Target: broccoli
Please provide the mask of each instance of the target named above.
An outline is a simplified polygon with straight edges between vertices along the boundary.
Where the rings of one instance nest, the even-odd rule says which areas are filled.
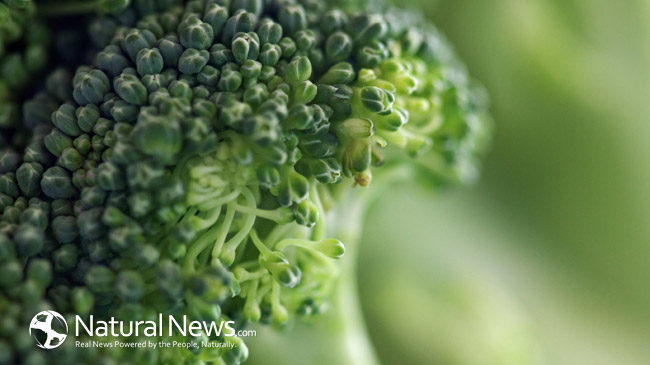
[[[490,122],[483,93],[468,80],[466,73],[435,28],[412,13],[388,7],[312,0],[264,0],[120,1],[108,0],[56,4],[36,1],[35,10],[43,19],[76,16],[87,26],[89,62],[70,72],[69,63],[45,62],[37,67],[52,70],[42,83],[21,76],[32,71],[29,61],[12,66],[7,56],[2,61],[12,71],[0,79],[0,121],[11,107],[17,128],[26,130],[22,147],[9,132],[2,146],[21,146],[2,149],[0,161],[0,362],[37,362],[45,359],[20,333],[37,310],[52,309],[61,313],[147,320],[159,313],[185,314],[201,321],[234,319],[239,326],[256,321],[281,326],[295,316],[310,316],[324,312],[345,252],[344,244],[326,225],[339,201],[371,184],[374,171],[393,171],[401,165],[428,171],[439,182],[464,182],[473,178],[488,141]],[[131,352],[73,351],[66,344],[56,361],[63,363],[93,362],[126,356],[134,363],[196,363],[238,364],[246,360],[248,350],[242,339],[234,338],[234,348]],[[10,79],[38,90],[20,109],[6,99],[12,95]],[[9,5],[24,1],[0,1],[0,19]],[[200,341],[224,341],[218,336]]]

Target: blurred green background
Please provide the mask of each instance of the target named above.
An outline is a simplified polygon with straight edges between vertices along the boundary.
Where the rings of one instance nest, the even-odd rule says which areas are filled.
[[[473,76],[487,86],[498,131],[480,183],[475,188],[435,193],[416,186],[403,186],[389,197],[376,204],[367,223],[362,248],[359,278],[368,329],[384,364],[650,364],[650,90],[650,1],[566,0],[422,0],[426,13],[450,39]]]
[[[373,206],[362,237],[358,278],[362,304],[369,333],[382,364],[650,364],[650,88],[650,0],[402,0],[400,4],[420,5],[450,40],[474,77],[484,84],[492,98],[492,111],[497,129],[494,146],[485,163],[483,177],[476,187],[435,192],[415,183],[402,185]],[[258,337],[271,344],[263,356],[253,357],[251,363],[328,364],[317,338],[304,329],[288,333],[261,332]]]

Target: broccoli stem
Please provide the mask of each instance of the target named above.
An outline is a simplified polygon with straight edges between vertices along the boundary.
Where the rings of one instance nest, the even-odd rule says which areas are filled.
[[[337,362],[341,364],[371,365],[379,363],[374,349],[368,334],[363,318],[357,283],[357,267],[359,247],[363,223],[364,211],[366,207],[364,198],[349,196],[340,201],[347,202],[333,211],[329,219],[332,229],[342,241],[346,243],[346,255],[343,261],[340,275],[334,288],[332,315],[329,328],[332,339],[336,341],[345,362]],[[348,189],[347,194],[358,193],[357,189]]]
[[[376,191],[348,187],[335,192],[336,200],[341,203],[327,213],[327,236],[336,237],[345,243],[346,251],[345,255],[341,260],[340,273],[332,288],[333,295],[328,310],[319,322],[306,325],[298,325],[291,334],[285,333],[278,335],[271,332],[258,333],[257,337],[251,340],[251,347],[256,349],[250,360],[251,364],[292,363],[306,362],[314,358],[319,358],[321,363],[327,363],[345,365],[375,365],[379,363],[366,329],[358,294],[356,270],[363,219],[370,199],[376,195]],[[298,353],[291,352],[285,349],[295,349]],[[258,358],[256,354],[265,354]]]
[[[44,18],[87,14],[96,12],[103,0],[93,1],[86,1],[80,0],[82,1],[56,2],[38,5],[38,15]]]

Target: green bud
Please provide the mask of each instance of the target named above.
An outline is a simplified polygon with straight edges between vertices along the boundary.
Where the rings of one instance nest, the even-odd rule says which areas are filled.
[[[55,199],[71,199],[78,191],[73,187],[69,173],[61,167],[56,166],[50,168],[44,173],[40,183],[43,192],[49,197]]]
[[[100,206],[104,204],[106,197],[106,191],[96,186],[84,188],[81,194],[81,203],[83,208],[87,209]]]
[[[221,39],[224,44],[230,44],[234,36],[238,33],[244,33],[253,31],[258,18],[253,14],[248,12],[243,9],[239,9],[227,20],[222,32],[222,37]]]
[[[216,87],[218,84],[220,74],[218,69],[214,68],[213,66],[207,65],[201,71],[197,76],[197,81],[202,84],[209,87]]]
[[[318,82],[331,85],[344,84],[348,84],[352,82],[356,78],[356,74],[353,67],[350,63],[346,62],[339,62],[331,67],[320,79]]]
[[[13,198],[3,193],[0,193],[0,211],[5,211],[5,209],[10,208],[11,204],[13,204]]]
[[[188,99],[192,99],[193,95],[193,92],[190,85],[186,81],[182,80],[172,81],[169,86],[169,92],[172,96],[180,98]]]
[[[27,146],[24,151],[23,160],[25,162],[35,162],[39,163],[43,165],[51,165],[51,157],[46,148],[44,144],[44,138],[42,139],[35,140],[28,145]]]
[[[112,271],[108,267],[97,265],[90,268],[90,270],[86,273],[85,280],[87,286],[92,292],[99,293],[103,293],[108,292],[112,290],[114,285],[115,277]]]
[[[308,227],[313,227],[319,218],[319,213],[317,207],[310,201],[306,199],[299,203],[294,206],[294,218],[298,224],[304,225]]]
[[[71,216],[59,216],[54,218],[52,222],[52,230],[55,238],[59,243],[63,244],[67,243],[71,243],[77,238],[79,233],[76,223],[76,219]]]
[[[291,4],[291,5],[288,4],[281,7],[278,12],[278,21],[287,34],[291,35],[300,30],[304,29],[307,25],[307,18],[304,10],[302,6],[298,5]]]
[[[409,116],[408,112],[404,109],[397,107],[388,115],[377,118],[377,127],[382,130],[393,131],[399,130],[402,126],[408,122]]]
[[[132,164],[127,167],[127,181],[129,186],[133,189],[154,189],[159,187],[163,180],[164,170],[156,165],[147,161],[143,161]]]
[[[146,103],[148,95],[147,89],[136,76],[127,73],[123,73],[113,80],[113,85],[115,90],[120,97],[125,101],[131,104],[138,105],[142,105]]]
[[[97,135],[92,138],[98,137],[102,137],[106,135],[107,133],[113,129],[114,123],[112,120],[104,118],[99,118],[97,122],[93,128],[93,132]],[[103,147],[103,142],[102,145]]]
[[[309,188],[309,183],[307,179],[292,169],[290,169],[280,184],[272,189],[272,192],[277,196],[279,204],[286,207],[291,205],[294,203],[298,203],[307,197]]]
[[[58,164],[70,171],[73,172],[81,167],[83,163],[83,158],[75,148],[69,147],[62,151],[62,153],[58,160]]]
[[[20,297],[24,303],[32,303],[36,302],[43,297],[45,289],[44,285],[32,279],[28,279],[24,281],[20,287]]]
[[[87,240],[94,240],[99,238],[105,233],[105,228],[101,221],[104,210],[103,208],[94,208],[89,210],[81,212],[77,218],[77,224],[81,237]]]
[[[231,50],[222,44],[214,44],[210,49],[210,64],[215,67],[220,67],[229,62],[234,61],[234,57]]]
[[[164,59],[158,48],[147,49],[149,48],[142,48],[138,53],[136,57],[136,65],[138,73],[143,76],[149,74],[156,74],[160,73],[163,69]]]
[[[324,129],[315,134],[307,135],[300,140],[300,150],[302,151],[307,155],[317,158],[331,157],[335,154],[338,148],[338,140],[335,135]]]
[[[210,54],[206,50],[186,49],[179,59],[179,64],[178,68],[182,73],[190,75],[194,75],[200,73],[207,64],[210,58]]]
[[[160,256],[160,252],[156,248],[148,244],[144,244],[146,245],[142,245],[136,256],[138,263],[146,267],[152,266],[158,262]]]
[[[283,37],[279,43],[278,43],[282,51],[282,58],[286,59],[290,59],[295,53],[297,49],[297,47],[295,43],[292,38],[287,37]]]
[[[317,41],[315,33],[311,30],[307,29],[308,30],[302,30],[297,32],[293,37],[299,50],[303,52],[309,51],[315,46]]]
[[[313,128],[314,124],[314,110],[311,106],[300,104],[290,108],[289,115],[282,123],[284,127],[289,130],[304,130],[308,129]]]
[[[321,18],[320,27],[322,31],[326,34],[331,34],[338,30],[344,29],[348,22],[347,16],[342,10],[338,9],[334,9],[329,11]]]
[[[314,248],[318,251],[331,258],[337,259],[343,257],[345,252],[345,248],[342,242],[336,239],[325,239],[315,244]]]
[[[261,63],[257,61],[249,59],[244,61],[240,67],[240,71],[243,77],[247,79],[256,79],[260,75],[262,67]]]
[[[75,114],[76,110],[74,106],[68,103],[60,105],[59,109],[52,114],[52,121],[55,126],[64,133],[70,136],[75,137],[81,134],[81,131],[78,126]]]
[[[214,3],[208,3],[206,7],[203,17],[203,21],[204,21],[211,26],[215,35],[219,35],[223,28],[228,18],[228,11],[227,7]]]
[[[270,165],[262,165],[256,169],[257,173],[258,182],[263,188],[269,189],[279,184],[281,179],[280,172],[274,167]]]
[[[72,147],[72,139],[64,134],[58,129],[53,129],[49,134],[45,136],[43,143],[49,152],[56,156],[60,156],[65,148]]]
[[[15,260],[12,260],[7,262],[0,264],[0,287],[9,288],[19,283],[22,279],[23,275],[23,271],[22,267],[19,262]]]
[[[375,14],[359,14],[352,19],[350,23],[351,28],[351,32],[355,37],[355,41],[359,44],[366,44],[372,41],[383,37],[388,31],[389,26],[386,21],[381,15]]]
[[[3,193],[7,195],[15,198],[19,196],[20,192],[19,187],[16,181],[16,176],[12,173],[7,173],[0,176],[0,193]]]
[[[123,70],[130,66],[130,62],[127,57],[123,56],[118,46],[114,45],[108,45],[105,49],[98,53],[95,59],[95,62],[98,68],[105,72],[112,77],[114,77],[122,73]]]
[[[31,197],[40,195],[40,183],[44,169],[41,164],[34,162],[25,162],[16,171],[16,180],[19,187],[23,194],[28,197]]]
[[[164,64],[169,67],[175,67],[178,65],[178,61],[184,50],[183,47],[175,36],[167,36],[159,41],[158,46],[160,53],[163,58]]]
[[[318,89],[316,85],[314,85],[311,81],[307,80],[298,84],[293,87],[293,103],[298,104],[307,104],[311,102],[316,97]]]
[[[104,96],[110,91],[110,82],[108,77],[102,70],[92,70],[85,72],[82,68],[77,73],[74,79],[73,97],[78,104],[82,106],[89,104],[99,104],[104,100]]]
[[[323,314],[327,308],[327,304],[320,300],[312,298],[308,298],[303,301],[300,305],[296,311],[299,315],[306,316]]]
[[[11,260],[15,259],[17,255],[15,245],[13,241],[4,233],[0,233],[0,263],[4,263]]]
[[[274,66],[278,63],[282,55],[282,50],[280,46],[276,44],[267,43],[263,45],[259,55],[259,60],[263,65]]]
[[[154,34],[149,30],[133,28],[127,32],[122,40],[121,45],[122,48],[130,58],[132,60],[136,60],[138,52],[142,49],[146,48],[150,48],[154,45],[156,38]]]
[[[91,142],[90,138],[87,134],[83,134],[74,140],[73,141],[73,147],[82,155],[86,155],[90,150],[92,146],[91,147]]]
[[[308,58],[303,56],[297,56],[287,65],[286,72],[286,78],[289,83],[295,84],[309,79],[310,75],[311,77],[312,69],[311,64]]]
[[[53,254],[54,267],[57,272],[66,272],[71,270],[77,265],[79,253],[77,247],[73,244],[66,244],[55,250]]]
[[[366,138],[374,135],[376,130],[372,121],[368,119],[350,118],[340,123],[336,128],[337,132],[354,139]]]
[[[246,60],[250,59],[254,60],[257,59],[259,52],[259,39],[256,33],[240,33],[235,36],[232,42],[231,50],[234,57],[237,62],[241,64]]]
[[[75,312],[79,315],[84,316],[89,314],[94,305],[94,297],[92,293],[86,288],[81,287],[77,287],[72,290],[71,295],[71,301]]]
[[[144,153],[159,159],[162,163],[167,163],[173,160],[174,156],[180,152],[182,145],[182,137],[180,128],[175,120],[169,120],[165,118],[151,118],[140,121],[133,130],[131,137],[136,148]]]
[[[220,80],[218,84],[219,90],[229,92],[234,92],[238,90],[242,83],[242,73],[227,69],[222,71],[222,75]]]
[[[115,284],[115,289],[118,297],[123,300],[129,302],[137,301],[141,298],[144,293],[144,281],[138,273],[134,271],[125,271],[119,273]]]
[[[97,171],[97,182],[101,188],[108,191],[121,190],[125,188],[125,180],[124,175],[122,170],[117,167],[114,163],[110,162],[103,162],[98,166]]]
[[[52,281],[53,278],[52,267],[49,261],[45,259],[32,259],[29,263],[27,269],[27,277],[30,279],[35,281],[44,287],[48,286]]]
[[[161,293],[171,298],[176,298],[182,293],[183,287],[182,273],[180,267],[171,261],[169,260],[163,260],[158,265],[157,274],[156,276],[158,287]]]
[[[272,44],[277,44],[282,37],[283,29],[281,25],[268,18],[265,18],[259,22],[257,30],[257,34],[259,35],[261,45]]]
[[[374,41],[367,44],[362,47],[357,51],[356,60],[360,67],[367,68],[373,68],[377,66],[385,59],[389,57],[389,52],[387,47],[382,43],[378,41]]]
[[[130,195],[128,199],[131,214],[135,217],[143,217],[147,215],[154,207],[154,200],[149,192],[144,191],[142,192],[137,192]]]
[[[328,158],[324,159],[318,159],[310,161],[308,164],[309,173],[316,178],[316,180],[324,184],[331,184],[339,182],[341,178],[341,168],[340,164],[336,158]]]
[[[92,131],[93,128],[100,116],[99,109],[94,105],[90,104],[85,106],[77,108],[75,113],[76,115],[78,125],[81,130],[86,133]]]
[[[394,95],[390,92],[380,88],[373,86],[368,86],[361,89],[360,94],[360,99],[364,106],[373,112],[381,114],[389,112],[395,100]]]
[[[20,224],[17,228],[14,234],[14,239],[17,251],[22,257],[26,257],[38,254],[44,246],[44,233],[36,227],[28,224]]]
[[[25,223],[35,227],[43,232],[47,228],[48,224],[48,216],[47,212],[43,209],[36,207],[29,207],[22,212],[20,219],[21,223]]]
[[[0,173],[3,173],[11,171],[15,171],[20,163],[21,156],[17,152],[10,148],[6,148],[0,151]]]
[[[265,268],[270,272],[274,279],[278,281],[282,285],[289,288],[292,288],[296,286],[300,283],[302,272],[297,266],[290,264],[286,257],[280,252],[272,252],[266,255],[261,255],[259,259],[260,265]]]
[[[247,89],[244,93],[243,98],[244,102],[250,105],[254,108],[257,108],[261,103],[267,99],[269,94],[267,89],[264,84],[258,84],[254,86]]]
[[[178,32],[181,44],[186,48],[190,49],[204,50],[208,48],[212,45],[214,37],[214,33],[211,25],[202,21],[197,16],[189,16],[178,26]]]
[[[221,358],[226,365],[233,365],[240,364],[246,361],[249,353],[247,348],[244,342],[241,338],[237,337],[230,337],[229,340],[234,343],[234,347],[224,350],[221,354]]]
[[[73,210],[72,201],[65,199],[58,199],[51,202],[51,213],[53,217],[64,215],[73,215]]]
[[[346,171],[355,173],[360,172],[366,171],[370,167],[371,159],[371,146],[364,140],[355,140],[350,143],[345,151],[344,160]]]
[[[21,53],[13,53],[5,56],[0,64],[0,75],[9,86],[13,88],[18,89],[27,84],[29,80],[29,74],[27,69],[24,64],[24,60]]]
[[[329,63],[334,63],[346,60],[350,55],[353,48],[353,42],[351,38],[348,34],[339,31],[334,33],[329,36],[326,42],[325,49],[327,59]]]

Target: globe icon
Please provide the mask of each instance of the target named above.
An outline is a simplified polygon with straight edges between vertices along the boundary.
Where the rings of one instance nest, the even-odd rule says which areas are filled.
[[[63,316],[55,311],[47,310],[38,313],[32,318],[29,329],[31,335],[34,339],[38,347],[45,349],[53,349],[59,347],[67,337],[68,327],[67,323]]]

